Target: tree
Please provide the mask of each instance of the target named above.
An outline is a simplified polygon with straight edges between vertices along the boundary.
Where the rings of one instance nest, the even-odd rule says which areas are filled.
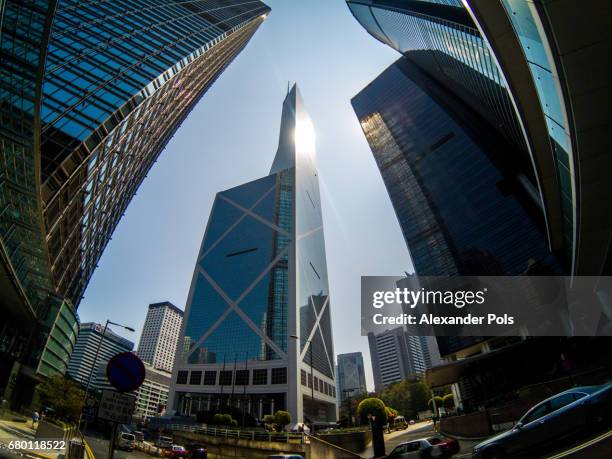
[[[218,413],[213,416],[213,423],[216,425],[222,425],[223,421],[223,415],[219,413]]]
[[[265,415],[264,418],[264,423],[269,425],[274,424],[275,420],[274,416],[272,415]]]
[[[450,394],[447,394],[442,397],[443,403],[444,408],[451,409],[455,407],[454,397],[452,393],[448,393]]]
[[[379,398],[370,397],[372,398],[367,398],[361,401],[357,409],[357,413],[360,418],[362,423],[366,424],[369,422],[368,415],[375,416],[376,422],[383,425],[387,423],[387,413],[385,409],[385,403]]]
[[[280,427],[279,431],[284,431],[285,427],[289,424],[291,423],[291,416],[289,412],[280,410],[274,414],[274,422]]]
[[[42,405],[50,407],[54,410],[54,417],[65,421],[77,423],[84,403],[85,393],[77,383],[62,375],[56,375],[46,379],[37,385],[36,390],[37,394]]]
[[[404,380],[390,385],[383,391],[381,392],[380,397],[387,406],[392,406],[402,415],[408,418],[415,418],[418,412],[426,410],[428,401],[431,396],[431,392],[427,386],[421,381],[409,380]]]

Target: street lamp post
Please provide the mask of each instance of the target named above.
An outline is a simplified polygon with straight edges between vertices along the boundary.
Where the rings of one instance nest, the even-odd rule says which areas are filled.
[[[84,400],[87,400],[88,395],[90,386],[94,371],[96,367],[98,358],[100,351],[102,342],[105,336],[106,331],[109,325],[115,325],[123,328],[129,331],[134,332],[135,330],[131,327],[119,324],[111,321],[107,319],[101,336],[98,343],[92,366],[90,370],[89,376],[87,380],[84,397]],[[79,420],[79,427],[81,421],[82,415],[82,411]]]
[[[310,343],[310,359],[311,381],[311,395],[313,410],[314,411],[315,404],[314,389],[314,382],[313,359],[313,348],[314,344],[313,340],[306,340],[306,343]],[[290,338],[294,339],[298,341],[300,340],[299,336],[295,335],[290,335]],[[314,434],[314,424],[311,429]],[[312,420],[311,423],[312,425]]]

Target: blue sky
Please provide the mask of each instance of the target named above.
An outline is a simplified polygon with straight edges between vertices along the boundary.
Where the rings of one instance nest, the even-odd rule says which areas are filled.
[[[201,100],[178,131],[149,173],[109,242],[78,311],[82,322],[111,320],[133,326],[137,333],[119,333],[137,343],[149,303],[167,300],[184,309],[196,257],[215,193],[268,174],[277,146],[282,103],[289,81],[298,83],[315,128],[330,287],[335,353],[363,351],[368,387],[373,387],[367,338],[360,336],[360,275],[399,275],[412,269],[399,226],[372,155],[350,104],[350,99],[400,56],[396,52],[376,41],[354,19],[343,0],[268,0],[272,12],[248,45]]]

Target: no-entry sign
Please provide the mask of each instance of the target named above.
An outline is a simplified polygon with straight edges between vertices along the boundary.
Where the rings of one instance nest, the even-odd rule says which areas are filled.
[[[119,392],[130,392],[135,390],[143,383],[145,376],[145,368],[143,363],[138,356],[130,352],[127,352],[118,354],[111,358],[106,367],[106,374],[109,381]]]

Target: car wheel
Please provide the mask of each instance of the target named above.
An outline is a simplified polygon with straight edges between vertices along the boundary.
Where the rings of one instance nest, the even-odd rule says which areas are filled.
[[[483,454],[484,459],[506,459],[507,457],[506,453],[502,450],[498,448],[496,448],[489,451],[487,451]]]

